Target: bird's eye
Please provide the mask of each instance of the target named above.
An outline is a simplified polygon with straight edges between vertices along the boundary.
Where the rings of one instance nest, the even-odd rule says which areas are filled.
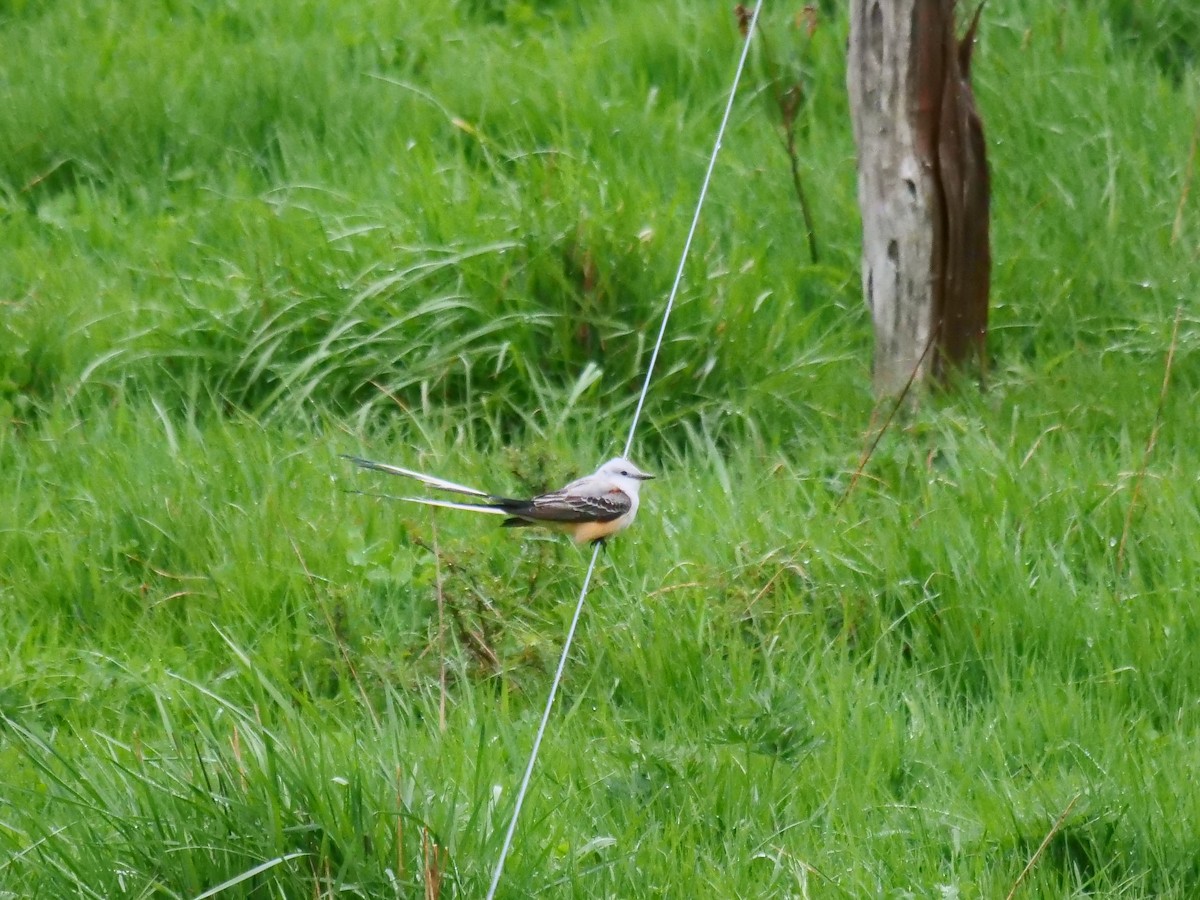
[[[625,470],[621,470],[620,474],[625,477],[630,477],[629,472]]]

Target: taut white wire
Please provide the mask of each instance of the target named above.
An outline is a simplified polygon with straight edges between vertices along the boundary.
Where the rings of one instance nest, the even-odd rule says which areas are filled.
[[[732,110],[763,0],[757,0],[752,14],[724,113],[721,121],[672,287],[665,306],[660,327],[633,417],[623,456],[629,455],[667,328],[668,321],[676,299],[723,138]],[[529,759],[516,797],[513,811],[485,900],[493,900],[501,878],[540,748],[577,628],[602,545],[598,543],[594,547],[538,728],[535,734]]]
[[[731,114],[740,80],[745,64],[763,0],[757,0],[747,28],[745,39],[730,91],[729,98],[717,134],[690,227],[685,241],[676,275],[665,307],[659,331],[633,417],[623,456],[628,457],[630,452],[665,334],[669,318],[673,308],[683,276],[686,263],[698,224],[724,134]]]

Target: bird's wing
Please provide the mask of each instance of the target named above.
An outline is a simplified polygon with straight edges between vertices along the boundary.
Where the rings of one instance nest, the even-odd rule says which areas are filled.
[[[488,499],[500,499],[486,492],[402,467],[376,462],[362,458],[343,454],[344,458],[363,468],[381,471],[390,474],[411,478],[435,489]]]
[[[536,497],[526,503],[507,506],[507,510],[510,514],[534,521],[559,522],[563,523],[606,522],[619,518],[629,512],[632,507],[632,500],[623,490],[611,485],[590,486],[574,483],[567,488]]]

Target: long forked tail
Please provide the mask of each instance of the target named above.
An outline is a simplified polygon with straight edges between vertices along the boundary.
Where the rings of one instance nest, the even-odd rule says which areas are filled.
[[[342,456],[362,468],[380,471],[412,479],[434,489],[481,498],[492,502],[482,503],[468,503],[417,497],[393,497],[396,499],[431,506],[501,515],[510,515],[509,508],[514,501],[450,481],[401,467],[369,460],[349,455]]]
[[[498,504],[474,503],[467,503],[416,497],[407,496],[394,498],[405,501],[429,506],[470,511],[501,515],[510,515],[508,511]]]
[[[474,488],[401,467],[377,462],[354,456],[342,454],[342,457],[363,468],[380,471],[394,475],[410,478],[435,489],[492,500],[500,500],[504,499]],[[439,502],[420,500],[416,498],[404,498],[412,499],[416,502],[427,502],[433,505],[451,505]],[[464,505],[468,508],[476,508],[471,505]]]

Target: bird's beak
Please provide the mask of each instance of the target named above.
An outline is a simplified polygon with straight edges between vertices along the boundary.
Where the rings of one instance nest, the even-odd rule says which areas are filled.
[[[642,473],[637,477],[641,480],[653,480],[656,476],[646,473]]]

